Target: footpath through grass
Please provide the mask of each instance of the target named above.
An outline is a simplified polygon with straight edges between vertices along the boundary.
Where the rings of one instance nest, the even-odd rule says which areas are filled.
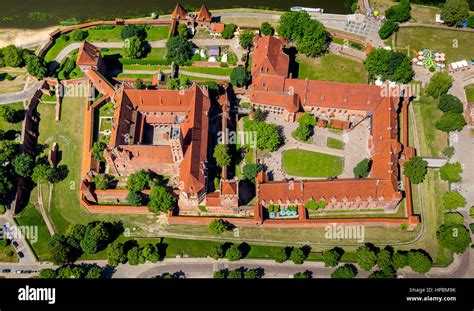
[[[297,149],[291,149],[284,152],[282,156],[283,168],[286,174],[293,176],[308,177],[334,177],[342,174],[343,166],[343,158],[337,156],[305,150]]]

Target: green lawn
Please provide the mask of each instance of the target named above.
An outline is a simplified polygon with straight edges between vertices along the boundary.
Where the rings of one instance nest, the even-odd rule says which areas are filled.
[[[466,95],[468,102],[474,102],[474,84],[470,84],[465,87]]]
[[[315,152],[297,149],[291,149],[283,152],[283,166],[285,173],[293,176],[308,177],[333,177],[342,174],[343,166],[343,158],[337,156]]]
[[[338,82],[361,83],[367,83],[368,75],[366,69],[362,63],[348,59],[338,55],[332,54],[327,54],[321,57],[311,58],[300,54],[297,57],[297,61],[299,65],[298,79],[306,79],[330,81]]]
[[[0,117],[0,130],[5,131],[12,130],[17,131],[21,131],[22,127],[22,122],[12,123],[10,123],[4,120],[4,118]],[[15,103],[4,105],[10,107],[16,110],[24,110],[24,107],[22,102],[17,102],[19,103]]]
[[[457,61],[464,59],[470,60],[474,55],[474,46],[472,43],[474,40],[474,32],[469,32],[456,30],[440,29],[425,27],[418,27],[402,27],[396,34],[395,42],[396,47],[406,52],[406,48],[409,47],[412,57],[416,51],[417,51],[427,48],[437,52],[441,52],[446,53],[446,63]]]
[[[14,248],[10,243],[9,245],[3,248],[0,248],[0,262],[5,263],[15,263],[19,262],[19,259]],[[14,254],[10,256],[8,255],[12,253]]]
[[[219,79],[204,78],[193,76],[183,74],[179,74],[179,78],[187,78],[194,81],[194,80],[203,82],[210,81],[218,81]]]
[[[120,78],[124,78],[139,79],[151,79],[153,78],[153,74],[125,74],[121,73],[116,77]]]
[[[442,151],[447,145],[447,134],[436,129],[435,124],[438,119],[442,116],[442,111],[438,109],[436,101],[428,97],[422,96],[417,100],[412,103],[415,114],[420,144],[420,150],[418,150],[418,155],[436,157],[440,156]]]
[[[166,70],[170,69],[170,66],[166,66],[148,65],[123,65],[123,70],[142,70],[153,71],[155,72],[159,70]]]
[[[328,137],[327,142],[327,147],[335,149],[343,150],[344,148],[344,142],[338,139],[332,138],[333,137]]]
[[[225,76],[229,76],[232,72],[232,68],[218,67],[180,67],[181,71],[186,71],[200,73],[215,75]]]
[[[46,225],[40,213],[33,204],[29,204],[22,212],[15,217],[16,222],[21,226],[38,226],[38,241],[35,243],[29,242],[33,250],[40,260],[43,261],[50,260],[51,258],[48,253],[48,242],[50,238],[50,235]]]

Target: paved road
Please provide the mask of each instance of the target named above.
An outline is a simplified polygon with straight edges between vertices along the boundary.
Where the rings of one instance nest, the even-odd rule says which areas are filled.
[[[24,101],[25,100],[29,100],[42,84],[43,83],[42,81],[38,81],[34,83],[31,86],[26,89],[22,91],[15,92],[3,94],[0,94],[0,105],[5,104]]]
[[[27,241],[24,235],[28,232],[24,231],[19,228],[11,217],[10,210],[5,214],[0,216],[0,227],[6,225],[8,229],[8,233],[3,232],[3,235],[8,237],[12,242],[14,241],[19,244],[15,249],[17,253],[21,251],[24,255],[24,257],[20,259],[20,264],[26,264],[24,263],[30,264],[36,262],[36,258]],[[29,232],[35,232],[34,230],[30,230],[28,227]],[[38,232],[36,231],[36,235]]]
[[[428,162],[428,167],[431,168],[439,168],[448,162],[446,158],[439,158],[427,157],[423,157],[423,161],[424,160]]]

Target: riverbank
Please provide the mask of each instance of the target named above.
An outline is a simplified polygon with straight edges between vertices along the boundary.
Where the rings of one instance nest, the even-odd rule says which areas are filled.
[[[0,28],[0,48],[4,47],[11,44],[24,47],[26,48],[35,46],[47,41],[51,32],[58,28],[58,26],[52,26],[48,27],[39,29],[29,29],[7,28]]]

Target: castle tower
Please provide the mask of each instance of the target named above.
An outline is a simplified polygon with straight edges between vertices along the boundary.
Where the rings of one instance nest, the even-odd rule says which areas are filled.
[[[178,125],[173,125],[170,127],[169,134],[169,142],[173,157],[174,162],[180,162],[182,161],[184,156],[183,151],[183,139],[180,126]]]

